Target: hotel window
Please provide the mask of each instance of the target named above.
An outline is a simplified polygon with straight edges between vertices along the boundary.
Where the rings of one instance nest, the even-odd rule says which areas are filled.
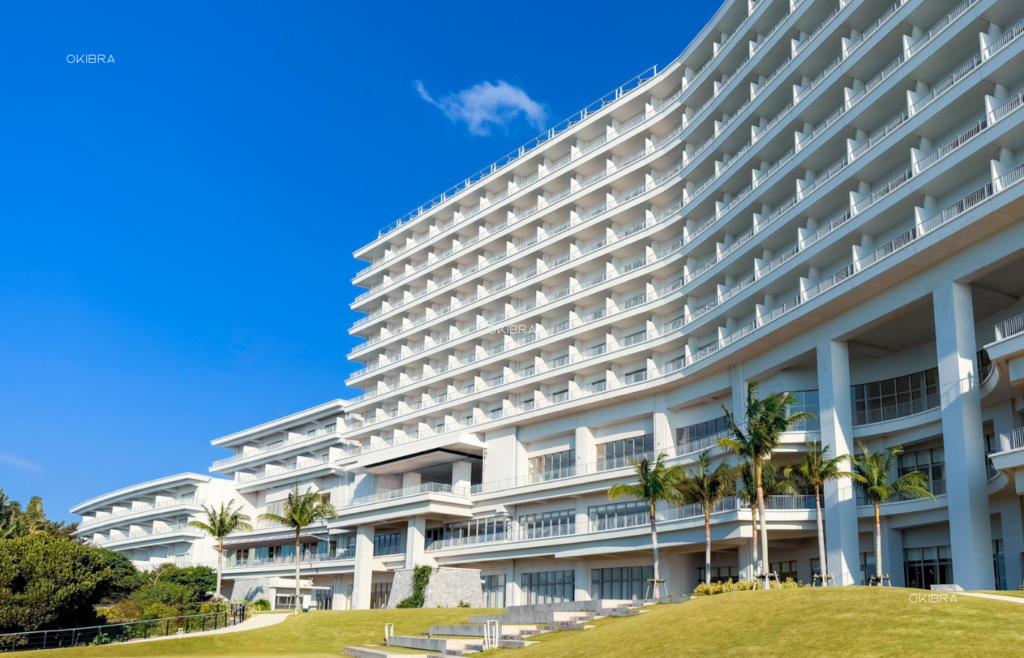
[[[851,398],[855,425],[871,424],[920,412],[939,406],[939,381],[937,367],[928,370],[896,378],[851,386]]]
[[[529,474],[532,482],[538,482],[556,479],[572,475],[576,457],[574,449],[529,458]]]
[[[770,572],[777,573],[780,581],[784,583],[788,577],[795,581],[798,581],[797,569],[797,565],[796,561],[783,561],[781,562],[773,562],[769,563],[769,568]]]
[[[813,414],[814,418],[808,419],[795,423],[790,427],[790,431],[809,432],[816,432],[820,431],[820,420],[819,395],[817,390],[790,392],[797,401],[789,407],[789,415],[804,412]]]
[[[1007,578],[1005,560],[1005,556],[1002,539],[992,540],[993,550],[993,564],[996,587],[999,590],[1007,590]]]
[[[568,388],[551,394],[551,402],[556,403],[567,401],[569,399]]]
[[[677,429],[677,445],[688,451],[706,449],[712,447],[711,438],[724,432],[729,428],[728,417],[725,416]]]
[[[521,574],[521,584],[523,599],[523,603],[528,605],[566,602],[574,600],[575,581],[573,569],[563,571],[557,571]]]
[[[607,530],[622,527],[629,527],[644,523],[649,523],[649,505],[644,501],[632,501],[626,502],[595,506],[588,508],[588,515],[591,531]]]
[[[813,575],[821,576],[820,558],[811,558],[811,570]]]
[[[482,576],[481,581],[484,597],[484,608],[502,608],[506,607],[505,599],[506,577],[504,574],[494,575]]]
[[[391,590],[391,582],[379,582],[371,584],[371,594],[370,609],[381,609],[386,608]]]
[[[567,535],[575,533],[575,510],[563,510],[559,511],[519,516],[520,539],[534,539]]]
[[[404,546],[401,541],[401,533],[397,532],[374,535],[374,556],[383,556],[404,553]]]
[[[900,477],[910,472],[921,471],[928,479],[928,488],[934,495],[946,494],[944,454],[944,449],[932,449],[905,453],[898,458],[898,473]]]
[[[924,589],[929,590],[933,584],[954,584],[953,569],[950,545],[924,548],[904,549],[905,582],[907,587]]]
[[[738,567],[735,566],[731,567],[711,567],[711,582],[718,583],[723,583],[732,580],[738,582],[739,578]],[[705,568],[701,566],[698,570],[698,582],[702,584],[705,580]]]
[[[592,569],[592,599],[630,599],[634,597],[642,600],[648,598],[648,593],[653,594],[649,580],[653,580],[653,566],[638,566],[632,567]]]
[[[869,584],[871,576],[875,575],[876,571],[876,566],[874,551],[869,552],[860,552],[860,559],[861,585],[865,586]]]
[[[597,445],[597,459],[599,471],[630,466],[633,459],[654,451],[654,439],[653,434],[647,434],[636,437]]]

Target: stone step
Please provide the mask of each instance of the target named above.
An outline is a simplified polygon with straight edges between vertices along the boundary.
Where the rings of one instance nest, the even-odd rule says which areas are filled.
[[[373,649],[366,647],[345,647],[344,655],[354,658],[390,658],[400,656],[403,658],[427,658],[435,654],[424,653],[422,654],[400,654],[389,652],[385,649]]]
[[[646,603],[642,600],[622,599],[596,599],[585,601],[572,601],[542,604],[532,604],[506,607],[506,613],[561,612],[593,612],[599,614],[605,613],[610,610],[642,607]]]
[[[484,623],[489,620],[495,620],[503,625],[546,624],[572,622],[581,623],[593,620],[596,616],[591,612],[578,611],[574,612],[566,611],[542,611],[538,612],[508,613],[489,615],[471,615],[469,623]]]
[[[431,626],[429,633],[423,633],[420,635],[431,636],[470,636],[483,638],[485,634],[485,624],[462,624],[457,625]],[[535,624],[530,625],[498,624],[498,633],[502,636],[516,637],[527,634],[535,634],[543,631],[540,626]]]

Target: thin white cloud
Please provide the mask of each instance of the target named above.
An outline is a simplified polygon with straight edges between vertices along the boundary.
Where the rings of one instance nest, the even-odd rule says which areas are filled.
[[[3,463],[24,470],[36,472],[41,472],[44,470],[34,463],[19,457],[10,454],[0,453],[0,463]]]
[[[509,123],[520,115],[524,115],[529,124],[538,130],[543,130],[548,114],[543,105],[531,99],[525,91],[504,81],[499,80],[496,85],[485,81],[470,88],[435,99],[425,88],[421,81],[415,80],[414,86],[422,99],[441,109],[447,118],[454,123],[465,123],[472,134],[485,136],[490,134],[492,126],[507,129]]]

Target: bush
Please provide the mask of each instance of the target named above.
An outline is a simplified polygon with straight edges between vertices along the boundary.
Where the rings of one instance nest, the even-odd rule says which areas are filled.
[[[432,571],[432,567],[425,565],[420,566],[416,566],[414,570],[414,577],[413,594],[396,605],[397,608],[423,608],[425,597],[425,590],[428,584]]]
[[[125,623],[138,621],[142,616],[144,609],[143,605],[133,598],[125,597],[106,607],[97,609],[97,613],[101,616],[109,623]]]
[[[269,600],[265,599],[258,599],[252,603],[253,608],[258,611],[270,611],[270,604]]]
[[[713,582],[709,585],[701,583],[696,587],[693,593],[694,596],[705,596],[740,591],[749,591],[761,586],[760,583],[753,581],[743,581],[733,582],[730,578],[728,581],[719,583]],[[800,582],[795,581],[791,578],[787,578],[786,581],[779,583],[778,588],[774,582],[770,583],[772,588],[791,589],[803,586]]]
[[[146,620],[164,619],[178,617],[179,613],[177,609],[165,604],[157,602],[146,607],[141,619]]]
[[[109,551],[42,533],[0,541],[0,633],[89,626],[100,622],[94,607],[130,575],[122,561],[110,558]]]
[[[173,583],[188,587],[196,591],[198,600],[203,601],[208,599],[207,592],[213,592],[216,588],[216,571],[208,567],[198,567],[176,568],[167,575],[166,579]]]
[[[153,605],[158,603],[174,609],[179,614],[191,614],[198,608],[200,594],[195,590],[185,585],[161,580],[144,586],[133,593],[131,598],[147,610]]]
[[[460,600],[460,601],[457,607],[462,608],[468,608],[472,607],[470,604]]]

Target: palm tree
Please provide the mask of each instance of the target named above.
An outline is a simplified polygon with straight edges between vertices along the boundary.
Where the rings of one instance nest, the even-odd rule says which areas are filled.
[[[789,415],[789,407],[798,401],[790,392],[773,393],[762,399],[758,399],[757,382],[750,380],[748,386],[743,428],[738,424],[730,411],[722,406],[729,420],[733,437],[720,439],[719,446],[732,452],[750,463],[755,475],[757,486],[757,505],[760,517],[761,533],[761,561],[766,568],[769,563],[762,472],[764,463],[770,460],[773,452],[778,447],[781,435],[796,423],[812,418],[812,414],[801,412]],[[765,589],[769,588],[767,569],[764,570]]]
[[[12,508],[13,506],[9,502],[9,497],[4,493],[2,488],[0,488],[0,540],[13,535],[17,522]]]
[[[758,536],[757,489],[756,475],[749,461],[744,461],[740,468],[740,486],[737,491],[737,496],[751,508],[752,536],[752,561],[763,574],[768,568],[759,564],[758,555]],[[799,493],[789,479],[778,479],[778,467],[774,462],[769,461],[762,463],[762,486],[766,497],[781,495],[794,495]]]
[[[832,458],[828,457],[830,446],[825,446],[819,451],[816,440],[807,442],[808,450],[801,463],[786,466],[785,473],[787,477],[795,476],[806,486],[813,487],[816,504],[817,532],[820,568],[823,585],[827,585],[827,567],[822,512],[820,502],[820,493],[824,487],[826,482],[838,480],[843,477],[849,477],[858,482],[862,477],[858,474],[840,469],[842,462],[852,459],[849,455],[842,455]]]
[[[680,502],[684,504],[698,504],[703,507],[705,526],[705,584],[710,584],[711,552],[710,512],[717,502],[732,494],[735,490],[736,468],[731,466],[724,460],[712,471],[710,463],[710,451],[704,451],[698,457],[696,472],[683,472],[673,486],[679,493]]]
[[[853,482],[865,500],[873,504],[875,524],[875,548],[876,576],[880,579],[882,575],[882,558],[879,505],[898,495],[908,498],[935,498],[928,488],[928,477],[920,471],[910,472],[890,481],[898,458],[903,452],[902,446],[896,446],[887,453],[881,451],[873,453],[862,442],[859,449],[860,457],[851,458],[854,473],[858,476]]]
[[[224,538],[237,531],[251,531],[250,517],[233,508],[235,500],[231,499],[226,505],[222,502],[219,511],[212,505],[208,508],[202,505],[207,517],[207,522],[192,521],[187,525],[204,531],[218,540],[218,561],[216,591],[218,597],[222,596],[221,591],[223,563],[223,544]]]
[[[663,501],[674,502],[678,500],[679,494],[673,485],[679,480],[681,473],[678,466],[670,467],[665,464],[666,454],[659,454],[657,460],[653,462],[645,457],[633,463],[637,484],[615,484],[608,490],[608,498],[612,500],[625,497],[630,497],[645,501],[648,506],[652,536],[653,553],[654,599],[659,598],[659,564],[655,507],[655,503]]]
[[[338,515],[330,502],[322,502],[320,493],[313,491],[311,486],[305,493],[300,494],[297,486],[289,493],[281,515],[269,513],[260,514],[259,520],[276,522],[295,530],[295,613],[299,615],[301,608],[300,569],[301,533],[304,528],[319,521],[334,518]]]

